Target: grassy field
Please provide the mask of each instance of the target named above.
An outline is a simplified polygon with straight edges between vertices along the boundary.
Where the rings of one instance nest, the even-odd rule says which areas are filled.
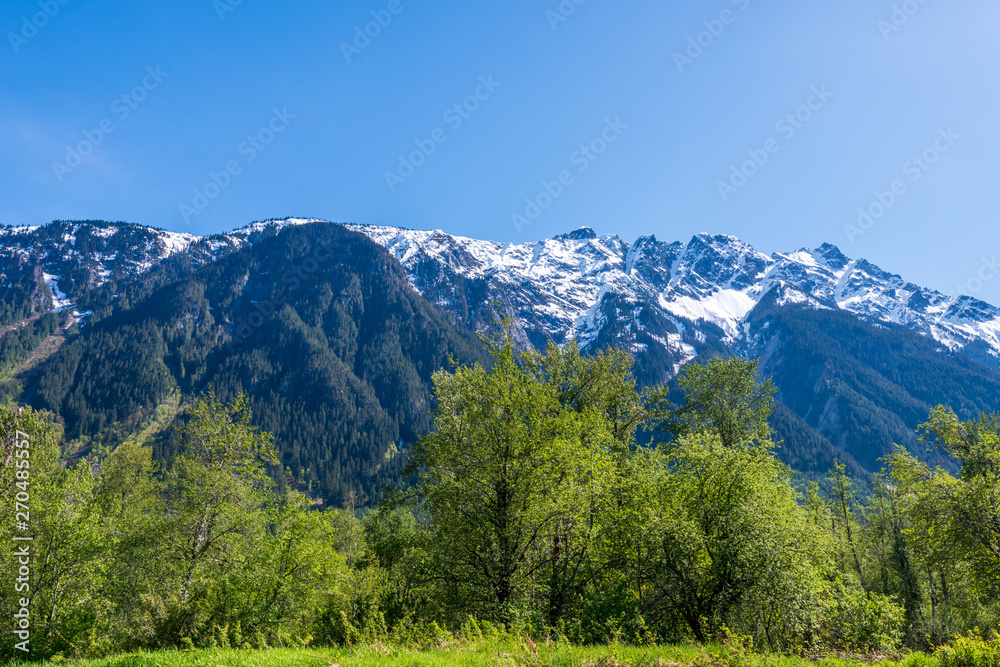
[[[306,649],[276,649],[260,651],[214,650],[133,654],[91,661],[65,661],[42,663],[64,667],[345,667],[736,667],[746,665],[752,667],[850,667],[873,664],[869,661],[834,658],[809,659],[737,653],[720,646],[699,647],[687,646],[655,647],[575,647],[562,644],[534,646],[528,643],[444,648],[420,651],[376,646],[340,650]],[[887,660],[875,663],[887,667],[938,667],[938,660],[915,653],[899,662]]]

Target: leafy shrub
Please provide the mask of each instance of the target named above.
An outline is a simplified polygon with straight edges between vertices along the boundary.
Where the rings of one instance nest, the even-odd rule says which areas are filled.
[[[825,591],[821,603],[821,643],[830,648],[859,652],[891,653],[899,647],[903,636],[904,610],[889,597],[876,593],[866,593],[858,589],[846,586],[839,579]]]
[[[996,636],[989,640],[984,640],[978,631],[968,636],[956,636],[951,645],[939,648],[935,655],[939,660],[941,667],[1000,667],[1000,637]]]
[[[764,652],[760,652],[755,648],[753,636],[735,634],[727,627],[723,625],[721,639],[721,646],[719,650],[709,648],[707,652],[708,656],[707,664],[713,667],[777,667],[785,662],[781,656]],[[705,664],[705,661],[696,660],[695,665]]]
[[[634,644],[647,644],[654,638],[642,615],[638,599],[634,591],[629,590],[625,582],[617,581],[587,591],[580,607],[579,613],[569,618],[560,620],[560,625],[556,630],[574,642],[588,645],[610,643],[617,641]]]

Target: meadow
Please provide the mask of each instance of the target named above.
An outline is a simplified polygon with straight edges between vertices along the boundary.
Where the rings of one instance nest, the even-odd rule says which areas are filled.
[[[483,642],[471,645],[461,644],[422,649],[392,647],[380,644],[340,649],[301,649],[235,650],[225,649],[136,653],[95,660],[68,661],[56,660],[41,664],[65,667],[468,667],[834,667],[880,665],[887,667],[915,667],[988,666],[996,662],[958,662],[917,653],[889,658],[874,656],[830,656],[794,657],[754,653],[738,646],[720,644],[657,646],[576,646],[565,642],[537,643],[526,639],[518,642]]]

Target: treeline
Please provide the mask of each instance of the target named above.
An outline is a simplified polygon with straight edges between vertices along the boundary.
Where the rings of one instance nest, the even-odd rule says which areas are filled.
[[[4,464],[0,484],[5,501],[0,535],[6,545],[29,545],[30,556],[8,556],[3,562],[2,613],[7,620],[0,655],[5,658],[100,655],[144,648],[179,648],[214,644],[259,646],[336,642],[336,621],[341,610],[355,618],[359,600],[378,597],[380,571],[364,563],[365,547],[358,521],[347,511],[316,508],[307,497],[293,492],[278,498],[264,464],[275,461],[271,437],[251,427],[245,397],[223,405],[211,396],[192,404],[183,453],[166,469],[155,466],[149,449],[128,440],[102,461],[65,468],[58,460],[58,445],[44,416],[30,410],[0,409]],[[27,636],[13,633],[20,613]],[[15,497],[28,519],[15,515]],[[14,648],[27,638],[29,654]],[[14,590],[18,577],[29,586]]]
[[[928,467],[901,449],[890,457],[867,498],[857,498],[844,467],[838,464],[824,481],[797,492],[793,473],[776,458],[770,425],[774,387],[757,377],[757,363],[736,357],[689,365],[678,381],[685,397],[679,408],[665,405],[663,388],[636,392],[629,354],[617,350],[585,358],[573,347],[516,353],[508,339],[492,343],[493,368],[465,368],[436,376],[435,431],[420,442],[412,467],[420,480],[406,501],[425,522],[386,564],[412,574],[426,563],[425,578],[411,574],[395,604],[420,616],[432,611],[453,626],[466,616],[560,632],[578,641],[600,642],[623,636],[632,641],[705,641],[727,631],[753,637],[756,645],[782,651],[835,649],[886,652],[904,645],[921,649],[946,642],[954,633],[995,628],[997,607],[993,582],[1000,573],[1000,561],[990,556],[1000,534],[991,504],[998,474],[983,461],[1000,455],[1000,421],[988,418],[966,424],[941,407],[923,429],[924,439],[960,462],[961,478]],[[635,446],[638,430],[656,431],[652,447]],[[977,462],[967,453],[969,439],[981,443]]]
[[[44,414],[0,408],[3,465],[0,493],[30,505],[29,527],[18,527],[14,503],[4,503],[0,539],[12,545],[14,535],[31,535],[30,592],[0,585],[1,613],[12,619],[29,595],[31,657],[100,655],[138,649],[226,646],[338,645],[498,627],[539,638],[558,635],[580,643],[708,641],[725,634],[753,637],[755,645],[778,651],[884,652],[944,642],[955,633],[996,628],[1000,532],[997,491],[1000,419],[991,416],[964,423],[943,407],[933,411],[923,436],[961,462],[960,477],[929,468],[902,450],[890,457],[869,498],[858,498],[842,466],[800,494],[791,471],[776,459],[769,424],[774,388],[746,358],[718,359],[688,366],[680,381],[685,400],[675,407],[662,387],[637,391],[630,354],[617,350],[584,357],[574,345],[518,353],[508,335],[486,341],[491,362],[434,374],[434,425],[414,449],[407,472],[414,484],[391,493],[373,510],[328,508],[295,491],[279,492],[267,472],[277,461],[272,437],[252,426],[248,400],[242,395],[225,404],[210,394],[193,402],[172,463],[158,467],[148,449],[128,440],[105,458],[65,467],[58,461],[58,444]],[[1,576],[13,583],[22,564],[8,558]],[[0,647],[3,657],[19,657],[11,634]]]

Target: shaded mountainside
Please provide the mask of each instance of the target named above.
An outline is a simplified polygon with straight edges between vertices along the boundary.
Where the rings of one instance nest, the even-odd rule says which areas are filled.
[[[72,222],[58,221],[42,227],[0,227],[0,283],[5,291],[4,304],[15,304],[23,311],[27,304],[55,308],[87,304],[102,285],[112,289],[135,281],[171,257],[180,254],[200,255],[204,249],[223,242],[165,231],[134,224],[97,221]],[[0,312],[0,325],[13,321]],[[209,253],[202,259],[209,260],[213,256]]]
[[[224,399],[243,389],[250,395],[257,425],[275,435],[283,465],[292,476],[335,502],[344,502],[351,493],[360,501],[398,479],[404,461],[398,449],[430,427],[431,373],[448,365],[450,356],[465,362],[481,359],[479,341],[409,288],[404,272],[388,253],[362,236],[338,226],[320,225],[292,228],[231,253],[166,286],[156,288],[136,304],[90,325],[47,364],[33,401],[34,405],[63,415],[68,437],[99,439],[113,427],[145,416],[177,390],[189,395],[212,388]],[[169,440],[157,442],[160,458],[170,457],[177,443]]]
[[[778,390],[777,399],[838,450],[848,452],[868,471],[882,467],[878,459],[890,453],[896,443],[904,446],[926,460],[947,465],[946,461],[918,440],[915,427],[926,421],[932,407],[944,403],[966,418],[1000,409],[1000,376],[961,353],[943,352],[935,341],[898,325],[871,325],[849,313],[796,306],[772,307],[761,307],[749,317],[748,338],[741,350],[761,359],[763,372],[773,379]]]
[[[430,375],[454,359],[465,362],[483,359],[475,333],[494,324],[496,301],[514,321],[521,344],[565,343],[576,336],[586,352],[621,345],[632,352],[641,384],[668,382],[693,358],[736,353],[759,358],[780,391],[773,420],[783,459],[796,470],[824,474],[839,457],[855,473],[876,470],[895,442],[934,462],[944,462],[917,440],[914,430],[938,402],[953,406],[963,417],[1000,408],[1000,373],[996,372],[1000,310],[973,299],[947,297],[894,276],[863,260],[850,260],[832,246],[767,257],[734,237],[699,235],[686,244],[643,237],[632,243],[584,229],[543,241],[513,245],[389,227],[344,226],[302,218],[254,223],[228,234],[202,238],[123,223],[58,222],[39,228],[0,228],[0,372],[33,354],[56,326],[68,327],[68,343],[40,357],[29,383],[4,376],[0,393],[61,414],[69,439],[113,445],[143,427],[158,406],[213,387],[223,399],[242,389],[250,396],[258,425],[275,434],[286,476],[335,502],[372,497],[382,485],[396,481],[404,463],[398,452],[429,427]],[[159,458],[172,457],[178,444],[166,434],[153,442]]]

